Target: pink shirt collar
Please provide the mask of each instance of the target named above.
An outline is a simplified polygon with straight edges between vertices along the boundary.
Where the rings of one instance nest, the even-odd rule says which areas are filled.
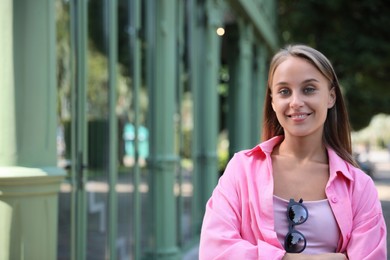
[[[331,147],[327,147],[328,156],[329,160],[329,170],[330,174],[329,183],[331,183],[337,176],[339,174],[343,175],[346,178],[352,181],[355,181],[349,170],[349,165],[337,155],[335,151]],[[283,136],[276,136],[260,144],[249,150],[245,153],[247,156],[256,155],[261,157],[266,156],[270,156],[275,146],[279,144],[283,140]]]

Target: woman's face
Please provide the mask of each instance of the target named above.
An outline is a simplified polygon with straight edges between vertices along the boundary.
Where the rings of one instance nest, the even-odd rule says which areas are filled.
[[[314,66],[304,59],[296,57],[289,57],[280,64],[275,70],[271,84],[272,106],[275,112],[279,122],[284,129],[285,135],[289,135],[302,137],[317,134],[322,136],[323,126],[327,116],[327,111],[335,104],[335,91],[329,87],[329,82]]]

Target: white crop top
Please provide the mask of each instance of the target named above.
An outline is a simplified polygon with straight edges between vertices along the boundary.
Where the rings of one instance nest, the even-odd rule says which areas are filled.
[[[336,221],[328,201],[329,200],[325,199],[324,200],[312,201],[303,201],[303,203],[306,207],[308,211],[308,220],[302,224],[294,226],[295,229],[299,231],[305,236],[307,243],[305,250],[301,253],[309,254],[330,253],[336,252],[339,239],[340,232]],[[288,222],[286,213],[287,211],[288,201],[274,195],[274,209],[275,229],[278,239],[283,247],[285,237],[288,232]]]

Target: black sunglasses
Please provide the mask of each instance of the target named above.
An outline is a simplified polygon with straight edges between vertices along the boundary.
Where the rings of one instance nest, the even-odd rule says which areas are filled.
[[[306,245],[306,239],[302,233],[294,229],[294,226],[299,225],[305,222],[308,218],[308,211],[306,207],[302,204],[303,200],[301,199],[297,203],[294,199],[290,199],[287,210],[287,217],[289,224],[289,231],[285,238],[284,244],[285,250],[289,253],[300,253],[305,249]]]

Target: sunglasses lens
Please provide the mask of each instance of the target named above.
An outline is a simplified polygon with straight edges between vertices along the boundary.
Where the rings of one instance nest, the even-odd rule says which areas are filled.
[[[295,224],[301,224],[306,221],[306,220],[308,217],[308,213],[306,209],[300,205],[298,204],[294,205],[292,205],[289,209],[289,210],[288,214],[291,221]]]
[[[288,233],[285,239],[285,248],[287,252],[292,253],[299,253],[303,251],[305,249],[306,245],[306,240],[301,233],[296,232],[298,231],[295,231]]]

